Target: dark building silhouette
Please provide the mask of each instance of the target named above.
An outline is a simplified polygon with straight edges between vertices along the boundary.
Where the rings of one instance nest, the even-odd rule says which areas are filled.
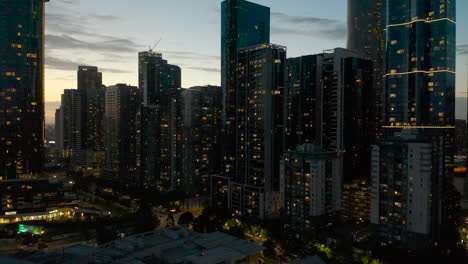
[[[374,74],[374,86],[372,92],[368,101],[372,106],[370,129],[373,142],[382,136],[382,127],[383,122],[382,118],[383,82],[384,67],[383,63],[384,51],[384,6],[384,0],[348,0],[348,30],[347,49],[357,51],[368,57],[373,62]]]
[[[81,94],[82,107],[82,111],[81,115],[82,121],[81,127],[83,148],[86,154],[86,165],[98,164],[103,165],[104,160],[103,155],[104,149],[103,118],[105,109],[105,89],[102,84],[102,73],[98,71],[98,68],[94,66],[79,66],[77,74],[77,87]]]
[[[83,166],[86,162],[86,157],[82,142],[82,128],[81,130],[82,120],[81,116],[82,112],[82,104],[81,93],[77,90],[69,89],[65,89],[61,97],[61,105],[57,112],[56,121],[56,129],[57,137],[56,141],[59,146],[61,157],[69,161],[71,166]]]
[[[164,92],[172,88],[181,88],[181,68],[175,65],[168,64],[167,60],[164,60],[161,53],[157,53],[150,50],[148,51],[139,52],[139,85],[143,98],[144,105],[157,105],[161,103],[161,99],[164,95]]]
[[[141,106],[141,97],[138,88],[124,84],[117,84],[106,89],[105,101],[106,101],[104,121],[105,133],[106,163],[104,174],[107,181],[119,184],[123,187],[138,184],[137,165],[138,124],[137,119],[139,118]]]
[[[321,103],[320,99],[322,82],[322,70],[323,56],[319,54],[299,57],[295,58],[289,58],[287,61],[287,70],[288,76],[284,99],[284,119],[285,131],[284,136],[285,152],[296,150],[297,146],[305,144],[313,144],[320,145],[321,131],[321,127],[320,123],[322,118]]]
[[[182,103],[180,85],[181,87],[181,71],[180,67],[168,64],[167,61],[162,59],[162,54],[151,51],[139,52],[139,81],[143,104],[142,113],[140,121],[141,125],[139,149],[140,171],[140,175],[144,185],[148,186],[161,185],[167,188],[172,188],[173,179],[182,177],[178,176],[171,177],[172,174],[181,174],[177,170],[182,170],[182,166],[176,167],[177,162],[172,163],[171,158],[171,149],[177,149],[181,152],[179,145],[182,141],[182,134],[180,126],[183,125],[181,118],[181,105]],[[172,142],[172,132],[181,136],[174,142]],[[179,155],[177,159],[183,159]]]
[[[30,0],[18,1],[0,0],[0,7],[0,59],[0,180],[13,179],[35,176],[41,173],[43,166],[42,162],[44,153],[44,25],[44,3],[49,0]]]
[[[224,164],[223,173],[234,178],[236,167],[236,139],[239,135],[236,134],[236,123],[237,109],[236,107],[239,94],[237,80],[238,54],[238,50],[256,45],[270,42],[270,8],[243,0],[226,0],[221,3],[221,79],[223,95],[223,123],[224,127],[223,144],[223,152]]]

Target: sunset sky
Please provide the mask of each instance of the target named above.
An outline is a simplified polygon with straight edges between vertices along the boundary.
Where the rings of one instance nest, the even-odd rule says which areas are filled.
[[[220,0],[53,0],[46,4],[46,67],[45,71],[46,103],[46,117],[48,123],[53,123],[55,109],[59,106],[60,96],[64,89],[76,88],[76,71],[78,65],[89,65],[98,66],[103,73],[103,82],[107,85],[122,83],[137,85],[137,53],[147,49],[161,39],[160,43],[155,50],[162,53],[169,63],[179,65],[182,69],[182,84],[184,88],[204,84],[220,85]],[[288,46],[288,57],[319,53],[326,49],[346,46],[346,26],[347,0],[253,0],[253,2],[271,7],[272,16],[271,27],[271,43]],[[468,35],[466,31],[468,24],[468,17],[463,15],[468,13],[468,1],[459,1],[457,3],[458,18],[457,97],[465,97],[466,93],[468,53]],[[466,118],[464,100],[459,99],[457,103],[457,118]]]

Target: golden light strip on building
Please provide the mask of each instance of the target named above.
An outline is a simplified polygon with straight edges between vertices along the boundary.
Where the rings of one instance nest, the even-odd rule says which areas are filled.
[[[387,76],[404,75],[405,75],[417,73],[431,74],[436,73],[449,73],[456,74],[456,72],[455,71],[447,70],[441,70],[431,71],[415,70],[417,71],[394,73],[388,73],[384,75]]]
[[[387,25],[386,29],[387,28],[392,27],[404,26],[419,22],[430,23],[438,22],[443,21],[448,21],[453,23],[456,24],[456,21],[453,20],[449,18],[441,18],[439,19],[430,20],[426,19],[417,19],[410,22],[401,23],[399,24],[395,24]]]

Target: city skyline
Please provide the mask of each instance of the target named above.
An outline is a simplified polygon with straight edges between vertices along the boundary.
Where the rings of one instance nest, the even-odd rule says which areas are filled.
[[[58,106],[63,89],[76,88],[76,73],[78,65],[89,65],[98,66],[103,73],[103,84],[113,85],[119,82],[138,85],[138,52],[147,50],[162,38],[161,42],[155,50],[162,53],[166,59],[182,68],[182,87],[186,88],[198,85],[220,85],[220,22],[220,1],[202,0],[195,3],[185,3],[185,8],[177,9],[184,0],[172,1],[163,5],[165,11],[154,16],[151,12],[158,9],[160,1],[141,0],[141,4],[148,7],[140,11],[135,8],[126,6],[125,1],[114,1],[106,7],[107,0],[96,2],[85,0],[75,1],[57,0],[48,4],[46,11],[46,68],[45,72],[46,124],[52,124],[55,110]],[[256,0],[252,2],[271,7],[272,16],[271,42],[288,47],[288,57],[320,53],[324,50],[339,47],[346,47],[346,26],[347,0],[333,0],[322,3],[299,0],[295,0],[297,7],[290,6],[277,0]],[[460,33],[458,38],[457,67],[457,97],[463,97],[466,89],[466,49],[468,45],[468,38]],[[457,118],[466,118],[465,100],[457,100]],[[459,15],[468,9],[468,3],[460,1],[457,7]],[[460,15],[457,22],[462,25],[468,24],[468,19]],[[186,31],[186,21],[191,21],[190,26],[193,30]],[[140,16],[135,19],[130,16],[139,12]],[[178,14],[185,19],[174,19]],[[458,26],[459,33],[464,26]]]

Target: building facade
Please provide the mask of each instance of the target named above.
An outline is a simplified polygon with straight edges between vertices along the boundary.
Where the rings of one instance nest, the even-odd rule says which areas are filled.
[[[430,241],[435,242],[438,236],[437,231],[442,223],[441,215],[442,185],[444,175],[444,137],[436,134],[431,136],[416,129],[408,129],[391,137],[381,140],[378,144],[373,146],[372,153],[372,184],[371,207],[371,223],[376,225],[378,237],[385,243],[394,243],[401,246],[416,247],[428,246]]]
[[[385,113],[385,119],[386,125],[393,126],[453,126],[455,119],[455,93],[456,23],[455,0],[443,0],[420,1],[411,5],[405,0],[387,2],[386,10],[385,65],[385,73],[384,84],[386,88]]]
[[[140,93],[137,87],[130,86],[123,84],[118,84],[107,88],[106,93],[105,121],[106,168],[105,168],[104,175],[109,182],[113,182],[125,186],[138,184],[139,180],[137,173],[137,147],[138,133],[137,120],[140,113],[141,103],[141,98]]]
[[[297,146],[305,144],[320,144],[322,112],[321,109],[322,105],[320,100],[322,85],[322,72],[323,56],[319,54],[299,57],[295,58],[289,58],[287,61],[287,72],[288,76],[284,99],[285,112],[284,113],[284,123],[285,127],[284,140],[285,147],[283,151],[295,151]]]
[[[243,0],[226,0],[221,3],[221,78],[223,98],[223,128],[224,132],[223,137],[223,154],[224,164],[223,173],[233,178],[236,173],[236,139],[239,135],[236,134],[237,112],[237,102],[239,94],[237,73],[238,63],[238,50],[256,45],[270,42],[270,8],[247,1]]]
[[[144,186],[151,186],[160,185],[166,188],[172,188],[172,175],[178,172],[173,170],[171,152],[172,146],[177,150],[178,142],[182,142],[182,137],[172,143],[171,132],[172,127],[170,123],[172,117],[173,125],[178,125],[180,131],[181,106],[182,102],[181,95],[181,71],[180,67],[168,64],[168,62],[162,58],[162,54],[150,50],[139,53],[139,87],[142,98],[143,105],[141,119],[141,131],[139,143],[139,172],[140,176],[144,181]],[[182,159],[182,156],[174,156],[174,163],[178,158]],[[177,117],[173,114],[179,113],[179,122]]]
[[[231,190],[231,208],[236,211],[262,217],[272,214],[279,209],[279,161],[282,153],[283,127],[283,95],[286,82],[286,47],[270,44],[262,44],[240,50],[238,55],[237,94],[237,102],[235,108],[237,112],[235,123],[236,146],[235,167],[235,185]]]
[[[222,100],[221,91],[221,87],[215,86],[199,86],[185,90],[183,94],[184,100],[184,110],[183,119],[184,123],[183,162],[184,169],[183,173],[184,177],[184,190],[189,193],[209,194],[210,190],[210,175],[214,174],[220,171],[222,161],[220,144],[221,134],[221,117],[222,109],[221,104]]]
[[[58,117],[56,117],[57,140],[61,153],[61,157],[69,161],[71,166],[82,166],[86,164],[86,154],[83,148],[82,139],[82,130],[81,126],[82,124],[81,113],[82,106],[81,93],[77,90],[69,89],[65,89],[61,97],[61,105],[58,111]]]
[[[77,73],[77,86],[78,90],[81,94],[82,107],[81,108],[82,113],[81,114],[82,121],[81,128],[83,149],[86,154],[86,165],[103,165],[104,161],[104,132],[103,123],[105,107],[105,89],[102,84],[102,73],[98,71],[98,68],[94,66],[79,66]]]
[[[348,0],[348,27],[347,49],[360,52],[373,62],[374,75],[373,76],[374,84],[369,102],[372,106],[371,120],[370,124],[371,134],[373,142],[382,136],[382,110],[383,90],[384,58],[384,38],[385,4],[385,0]]]
[[[312,230],[314,225],[320,222],[320,220],[337,212],[340,208],[341,188],[338,188],[340,175],[341,171],[339,165],[337,152],[324,150],[319,147],[318,145],[306,144],[297,147],[296,151],[284,152],[281,162],[281,184],[282,186],[281,199],[283,203],[283,207],[290,220],[291,227],[294,232],[298,234]]]
[[[17,1],[1,0],[0,6],[0,46],[0,94],[0,180],[25,178],[38,175],[42,172],[44,151],[44,43],[44,15],[45,3],[49,0],[33,0]]]

